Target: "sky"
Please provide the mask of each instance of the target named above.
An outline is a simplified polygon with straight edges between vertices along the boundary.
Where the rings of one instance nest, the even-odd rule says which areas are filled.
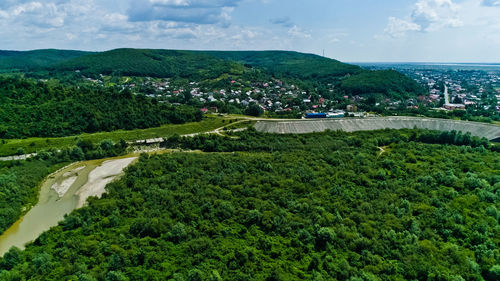
[[[125,47],[140,48],[210,50],[290,50],[318,54],[348,62],[500,62],[500,0],[0,0],[0,50],[26,50],[50,48],[101,51]]]

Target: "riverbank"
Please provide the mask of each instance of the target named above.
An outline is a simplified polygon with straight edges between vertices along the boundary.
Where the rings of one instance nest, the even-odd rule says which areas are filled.
[[[88,176],[88,181],[82,186],[75,193],[78,197],[78,203],[76,208],[79,208],[83,206],[88,198],[92,196],[98,197],[100,198],[105,191],[105,186],[112,181],[123,172],[124,168],[128,167],[133,162],[139,158],[135,157],[131,157],[129,158],[120,159],[114,160],[108,160],[104,162],[98,167],[90,172]]]
[[[22,217],[3,233],[0,237],[0,256],[6,252],[13,246],[23,249],[25,244],[35,239],[43,232],[58,224],[64,217],[64,215],[69,213],[75,209],[83,206],[88,198],[92,196],[100,197],[105,191],[105,186],[110,182],[122,175],[124,169],[138,159],[137,155],[130,155],[114,158],[77,162],[62,168],[48,176],[43,182],[40,187],[39,198],[38,203],[34,206]]]

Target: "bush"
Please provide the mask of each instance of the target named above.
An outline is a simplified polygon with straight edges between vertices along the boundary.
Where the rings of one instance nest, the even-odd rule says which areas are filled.
[[[257,104],[253,103],[251,103],[247,108],[245,112],[246,115],[254,116],[257,117],[261,116],[264,112],[262,108]]]

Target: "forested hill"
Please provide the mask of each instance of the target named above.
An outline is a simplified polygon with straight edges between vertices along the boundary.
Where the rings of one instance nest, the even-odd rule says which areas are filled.
[[[392,92],[402,92],[416,94],[422,93],[423,89],[411,79],[401,74],[388,71],[369,71],[356,66],[340,62],[336,60],[315,55],[288,51],[194,51],[139,49],[116,49],[110,51],[94,53],[75,51],[49,50],[42,50],[25,52],[5,51],[0,51],[0,71],[6,72],[11,71],[48,71],[52,74],[59,74],[80,71],[85,75],[96,76],[100,74],[122,76],[178,77],[197,81],[218,78],[223,75],[238,76],[251,70],[259,70],[264,74],[282,79],[297,79],[306,82],[332,83],[341,80],[346,80],[340,86],[344,88],[346,92],[355,94],[374,93],[388,94]]]
[[[363,72],[361,68],[357,66],[344,63],[336,60],[323,57],[312,54],[308,54],[288,51],[210,51],[205,53],[227,60],[237,61],[248,66],[261,68],[276,76],[283,76],[293,78],[306,79],[315,78],[319,79],[324,78],[338,77],[350,74],[357,74]]]
[[[128,49],[116,49],[110,51],[78,57],[61,63],[54,67],[54,70],[69,71],[79,70],[88,74],[101,74],[112,75],[166,77],[180,77],[198,80],[203,79],[211,79],[216,78],[225,73],[232,74],[241,74],[245,67],[240,64],[220,59],[203,53],[186,51],[170,50]]]
[[[352,76],[342,81],[341,86],[348,93],[355,95],[362,95],[368,93],[382,93],[388,96],[394,97],[404,93],[424,94],[426,90],[417,83],[417,82],[394,70],[380,70],[378,71],[366,71],[357,75]]]
[[[111,74],[162,77],[182,77],[194,79],[209,79],[217,77],[224,73],[239,74],[246,69],[253,68],[261,69],[268,74],[282,78],[313,79],[324,79],[340,77],[350,74],[357,74],[363,72],[360,67],[339,62],[339,61],[310,54],[285,51],[191,51],[167,50],[120,49],[84,56],[63,62],[55,67],[56,70],[80,70],[92,74]]]
[[[128,90],[121,91],[113,89],[66,86],[52,81],[47,83],[33,81],[32,79],[0,77],[0,138],[53,137],[65,136],[87,132],[110,131],[121,129],[150,128],[169,123],[179,123],[201,121],[202,113],[193,107],[185,105],[181,106],[174,106],[164,103],[160,103],[143,95],[134,95]]]
[[[90,52],[67,50],[43,49],[45,50],[21,51],[4,51],[0,50],[0,71],[28,71],[39,70],[73,58],[89,54]]]

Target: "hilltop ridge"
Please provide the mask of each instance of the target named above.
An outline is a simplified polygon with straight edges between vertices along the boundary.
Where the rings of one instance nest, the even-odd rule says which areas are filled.
[[[71,50],[43,49],[40,50],[22,51],[0,50],[0,72],[13,71],[34,71],[46,68],[66,60],[90,54],[91,52]]]
[[[137,49],[123,48],[102,52],[92,52],[61,50],[7,51],[0,51],[0,72],[22,71],[60,73],[67,73],[78,71],[90,76],[107,75],[120,76],[159,77],[171,77],[184,78],[197,81],[215,79],[223,75],[238,76],[248,73],[276,77],[282,79],[294,79],[319,83],[330,83],[344,79],[346,81],[339,86],[344,87],[346,92],[355,94],[372,93],[390,94],[391,92],[422,93],[422,88],[409,78],[393,71],[369,71],[360,67],[317,55],[288,51],[201,51],[150,49]]]

